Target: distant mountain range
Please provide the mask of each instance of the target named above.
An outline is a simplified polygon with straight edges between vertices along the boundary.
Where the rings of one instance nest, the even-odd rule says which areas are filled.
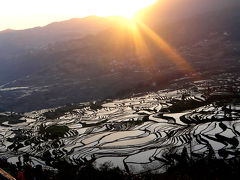
[[[85,18],[76,18],[60,22],[55,22],[43,27],[39,27],[23,30],[10,30],[10,29],[0,32],[0,64],[1,62],[0,71],[0,84],[5,83],[18,77],[29,73],[33,71],[31,64],[34,66],[42,65],[42,66],[46,65],[41,61],[47,55],[39,54],[41,52],[46,53],[43,51],[51,49],[49,47],[56,44],[60,47],[62,42],[70,40],[80,39],[89,35],[95,35],[114,26],[116,26],[116,22],[123,21],[124,18],[118,17],[111,17],[105,18],[94,16],[90,16]],[[35,61],[31,58],[35,52],[39,55],[38,57],[34,56]],[[11,69],[11,72],[8,70]]]
[[[0,109],[4,110],[25,111],[56,106],[74,102],[79,102],[124,96],[129,96],[134,93],[144,92],[170,86],[176,78],[192,78],[193,74],[187,74],[186,68],[176,66],[169,55],[140,27],[139,32],[150,52],[151,56],[137,55],[134,40],[134,36],[128,26],[126,26],[127,20],[119,17],[113,17],[103,18],[93,16],[85,18],[75,19],[51,24],[47,26],[18,31],[10,30],[0,32]],[[240,3],[236,0],[163,0],[139,12],[140,19],[182,56],[202,77],[217,73],[237,71],[239,67],[240,49]]]
[[[71,39],[77,39],[85,36],[91,34],[96,34],[111,27],[116,25],[115,22],[116,18],[115,17],[114,22],[112,17],[103,18],[95,16],[91,16],[84,18],[76,18],[60,22],[55,22],[43,27],[37,27],[29,29],[23,30],[10,30],[0,31],[0,63],[2,58],[7,58],[15,56],[26,51],[23,50],[36,49],[42,47],[44,47],[50,43],[65,41]],[[164,25],[169,23],[181,21],[183,19],[193,17],[198,15],[202,15],[209,12],[240,7],[240,1],[236,0],[167,0],[160,0],[155,4],[138,12],[138,16],[140,16],[143,21],[154,26],[159,26]]]
[[[10,55],[15,55],[22,52],[23,50],[43,47],[50,43],[60,41],[64,41],[69,39],[73,39],[82,37],[88,34],[95,34],[107,28],[110,26],[110,22],[103,18],[95,16],[90,16],[85,18],[76,18],[60,22],[55,22],[46,26],[42,27],[38,27],[24,30],[7,30],[0,32],[0,57],[6,57],[6,58]]]

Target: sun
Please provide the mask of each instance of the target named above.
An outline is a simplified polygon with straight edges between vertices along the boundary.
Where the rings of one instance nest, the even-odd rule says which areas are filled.
[[[135,15],[136,12],[150,5],[154,4],[158,0],[50,0],[52,1],[46,0],[37,1],[29,0],[7,0],[1,2],[0,11],[0,28],[5,29],[9,28],[16,29],[23,29],[38,26],[44,26],[52,22],[65,20],[73,18],[80,18],[93,15],[104,17],[107,16],[122,16],[128,18],[130,18]]]
[[[137,11],[141,10],[141,9],[153,4],[158,1],[156,0],[102,0],[97,9],[96,10],[95,15],[102,16],[121,16],[130,19],[137,13]]]

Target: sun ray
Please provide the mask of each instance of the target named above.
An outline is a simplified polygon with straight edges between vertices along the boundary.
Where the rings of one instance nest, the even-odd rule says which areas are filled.
[[[139,26],[145,33],[157,46],[160,49],[168,56],[179,69],[186,71],[186,73],[192,74],[196,74],[196,72],[195,70],[182,56],[175,50],[164,40],[156,33],[150,28],[142,22],[140,20],[136,20],[136,21]]]
[[[129,27],[131,34],[133,38],[134,46],[135,50],[135,54],[137,58],[140,62],[141,67],[144,69],[148,68],[152,66],[152,61],[151,63],[152,58],[151,53],[142,35],[136,22],[132,21],[131,20]]]

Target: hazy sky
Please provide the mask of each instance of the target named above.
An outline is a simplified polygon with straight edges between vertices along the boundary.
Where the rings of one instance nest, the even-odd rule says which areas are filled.
[[[116,15],[120,15],[128,17],[132,16],[138,10],[156,2],[158,0],[0,0],[0,31],[8,28],[15,29],[24,29],[26,28],[45,25],[51,22],[64,20],[69,19],[75,17],[82,17],[91,15],[106,16]]]

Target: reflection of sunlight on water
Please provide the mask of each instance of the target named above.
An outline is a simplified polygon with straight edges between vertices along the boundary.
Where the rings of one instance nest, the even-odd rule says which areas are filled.
[[[11,87],[9,88],[1,88],[0,91],[8,91],[21,90],[29,89],[29,87]]]
[[[104,133],[103,133],[91,136],[92,137],[87,138],[82,141],[84,144],[89,144],[95,141],[97,141],[97,140],[102,138],[107,135],[112,134],[110,132],[106,132]]]
[[[125,140],[119,140],[118,142],[108,143],[103,145],[102,147],[118,148],[123,148],[129,146],[133,146],[144,145],[146,143],[152,143],[150,142],[156,139],[156,135],[152,134],[148,135],[150,136],[140,138]]]
[[[103,144],[118,140],[125,139],[123,138],[128,139],[130,139],[134,137],[139,136],[143,134],[144,134],[144,132],[139,130],[135,130],[137,131],[128,131],[116,132],[108,136],[107,136],[100,140],[100,143],[105,143]]]
[[[42,138],[38,134],[38,128],[42,122],[48,126],[55,124],[67,125],[71,129],[64,134],[64,138],[60,139],[61,148],[57,149],[60,152],[74,164],[82,163],[96,159],[97,166],[107,161],[111,161],[114,166],[120,166],[123,170],[126,166],[132,172],[143,172],[154,169],[165,170],[165,162],[169,161],[166,155],[171,152],[180,154],[185,146],[190,152],[190,142],[191,144],[191,151],[196,154],[200,154],[208,152],[210,146],[215,152],[217,157],[220,157],[218,150],[226,149],[230,151],[238,148],[238,143],[240,127],[239,112],[232,117],[237,119],[231,122],[224,121],[224,114],[221,107],[216,107],[212,105],[202,106],[193,110],[187,110],[181,113],[173,113],[165,111],[161,111],[163,107],[166,110],[172,106],[171,101],[173,97],[175,101],[180,101],[182,91],[160,91],[157,93],[151,93],[147,95],[128,99],[118,100],[105,104],[97,110],[93,110],[87,105],[83,109],[79,109],[53,120],[49,119],[43,119],[43,113],[47,111],[37,111],[30,113],[26,113],[27,117],[22,118],[27,120],[27,123],[16,124],[12,129],[0,126],[1,139],[6,138],[2,143],[6,146],[1,146],[0,154],[7,154],[11,157],[17,157],[7,147],[13,143],[7,141],[7,138],[15,138],[15,130],[24,130],[20,133],[33,132],[28,136]],[[26,146],[19,149],[19,152],[30,152],[34,155],[43,153],[44,149],[48,149],[51,153],[55,148],[50,146],[54,140],[49,140],[32,147]],[[203,99],[199,100],[200,95],[195,93],[184,101],[197,102],[205,100]],[[212,122],[211,117],[216,117],[217,122]],[[240,108],[238,106],[232,106],[232,110]],[[220,134],[225,140],[218,139]],[[164,159],[164,162],[157,160],[160,158]],[[3,124],[9,124],[7,121]],[[173,118],[175,122],[171,121]]]

